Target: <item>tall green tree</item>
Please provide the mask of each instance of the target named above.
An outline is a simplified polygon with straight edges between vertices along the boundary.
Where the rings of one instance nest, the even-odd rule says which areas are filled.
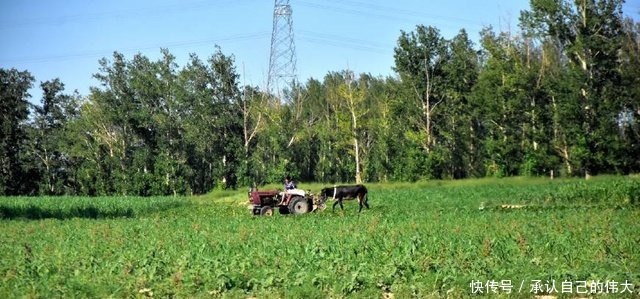
[[[441,35],[437,28],[418,25],[415,32],[407,33],[403,31],[398,40],[398,46],[394,49],[395,69],[400,75],[403,82],[407,84],[406,88],[412,89],[415,93],[414,102],[407,103],[416,111],[409,116],[416,127],[415,136],[428,154],[436,142],[434,118],[443,111],[437,107],[444,101],[443,83],[446,79],[443,67],[448,57],[446,40]]]
[[[479,136],[476,124],[480,116],[477,109],[472,102],[472,90],[477,81],[479,70],[479,61],[478,54],[474,47],[465,30],[462,30],[448,42],[448,57],[443,66],[443,71],[447,80],[443,82],[444,92],[443,112],[439,121],[443,149],[445,154],[442,172],[444,176],[454,178],[463,178],[473,175],[478,175],[481,167],[477,161],[481,161],[479,146]]]
[[[30,154],[25,152],[28,140],[26,130],[26,125],[29,114],[29,104],[28,100],[31,95],[27,92],[32,86],[34,79],[32,75],[26,71],[19,71],[15,69],[8,69],[0,68],[0,194],[9,195],[29,194],[34,192],[38,188],[32,184],[29,172],[28,161],[34,159]]]
[[[366,74],[361,74],[360,79],[360,85],[367,86],[366,97],[363,104],[367,113],[363,115],[362,126],[367,129],[362,131],[362,163],[364,176],[366,180],[372,182],[389,180],[392,173],[393,164],[391,162],[391,154],[390,149],[396,146],[391,138],[394,127],[393,122],[392,108],[395,100],[395,91],[392,89],[394,78],[376,78]]]
[[[640,23],[626,18],[623,24],[623,32],[624,32],[620,57],[620,62],[622,93],[622,101],[621,106],[624,107],[620,112],[618,116],[618,124],[621,141],[615,158],[620,172],[625,173],[636,172],[640,170],[640,152]]]
[[[530,10],[522,11],[521,22],[528,33],[541,39],[550,38],[560,48],[563,55],[568,59],[567,66],[571,72],[570,77],[576,84],[571,93],[577,94],[580,108],[573,111],[573,116],[581,130],[579,135],[574,136],[568,141],[571,145],[574,164],[587,176],[612,168],[617,168],[614,156],[621,141],[618,132],[617,120],[619,113],[625,109],[620,92],[621,76],[618,62],[622,44],[622,0],[588,0],[571,2],[567,1],[532,0]]]
[[[78,138],[67,134],[67,124],[77,118],[77,94],[75,97],[64,93],[64,84],[58,79],[42,82],[40,86],[43,92],[41,105],[35,107],[32,131],[32,151],[36,158],[39,171],[42,177],[40,193],[50,195],[73,193],[72,173],[75,165],[67,153],[67,145],[70,138]]]
[[[362,155],[361,151],[362,143],[362,139],[361,135],[362,129],[362,117],[368,112],[364,105],[367,90],[365,82],[358,82],[354,84],[355,79],[353,72],[347,71],[345,84],[339,85],[334,95],[337,97],[334,100],[340,101],[342,105],[337,105],[338,108],[337,113],[346,113],[348,121],[339,123],[339,126],[342,130],[351,132],[349,133],[353,148],[351,152],[354,159],[353,164],[355,165],[354,170],[355,183],[359,184],[363,182],[362,177]]]
[[[522,174],[534,174],[540,168],[544,168],[542,160],[547,153],[546,147],[541,145],[544,139],[541,122],[544,118],[542,114],[546,112],[544,99],[540,99],[540,85],[537,81],[539,68],[534,67],[539,63],[528,39],[522,36],[513,36],[509,33],[495,34],[490,27],[482,31],[483,64],[477,83],[474,87],[475,100],[483,116],[481,122],[484,133],[485,167],[487,175],[508,176]]]
[[[471,162],[473,159],[470,155],[478,152],[474,135],[470,95],[478,74],[478,56],[465,30],[463,30],[451,40],[444,39],[435,27],[417,26],[415,32],[410,33],[402,32],[395,50],[395,69],[399,74],[405,89],[413,91],[413,96],[406,101],[408,115],[412,126],[405,131],[405,137],[422,148],[427,177],[437,178],[452,177],[461,178],[469,175],[468,168],[475,167]]]
[[[242,119],[240,110],[235,108],[241,106],[237,78],[232,57],[224,55],[219,49],[206,63],[193,54],[188,65],[180,71],[174,57],[166,50],[162,50],[160,59],[152,61],[142,54],[135,55],[129,62],[121,54],[115,53],[111,62],[103,58],[101,70],[95,77],[101,82],[101,87],[93,88],[87,102],[82,107],[82,117],[73,125],[76,130],[85,130],[87,134],[82,134],[74,153],[85,159],[82,168],[82,189],[88,194],[135,194],[142,195],[203,193],[215,187],[226,188],[235,186],[242,152]]]
[[[98,164],[88,168],[89,176],[94,176],[96,181],[95,193],[100,194],[120,194],[125,195],[130,194],[129,188],[137,184],[131,184],[130,170],[131,147],[135,142],[135,129],[134,125],[139,126],[134,121],[137,115],[144,113],[140,99],[132,88],[131,71],[125,58],[121,53],[114,52],[111,62],[105,58],[100,60],[100,72],[93,76],[101,83],[101,87],[91,87],[90,102],[86,110],[85,120],[89,123],[87,127],[87,156],[97,155],[94,162]]]

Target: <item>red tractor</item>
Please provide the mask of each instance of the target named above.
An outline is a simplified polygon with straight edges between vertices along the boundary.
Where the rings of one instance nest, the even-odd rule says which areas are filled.
[[[281,214],[302,214],[325,208],[324,202],[321,203],[314,200],[313,194],[299,189],[295,189],[283,191],[258,191],[257,189],[249,192],[248,194],[250,207],[251,207],[253,215],[262,215],[269,216],[273,215],[273,211],[277,208]]]

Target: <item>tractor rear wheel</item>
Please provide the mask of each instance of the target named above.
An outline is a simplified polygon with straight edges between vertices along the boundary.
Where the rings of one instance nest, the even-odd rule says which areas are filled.
[[[273,211],[272,207],[268,206],[265,206],[261,208],[260,213],[261,216],[271,216],[273,215]]]
[[[291,214],[304,214],[308,212],[309,212],[310,208],[307,199],[306,201],[303,197],[297,196],[293,198],[292,198],[288,206],[288,208]]]

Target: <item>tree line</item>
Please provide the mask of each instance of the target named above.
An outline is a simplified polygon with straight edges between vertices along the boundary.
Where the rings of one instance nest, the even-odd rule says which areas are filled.
[[[161,58],[153,61],[140,53],[129,59],[117,52],[110,59],[102,58],[95,77],[100,83],[85,96],[65,92],[63,83],[56,79],[40,83],[43,94],[40,105],[30,105],[28,91],[36,81],[29,72],[0,68],[0,195],[66,194],[81,195],[161,195],[200,194],[212,190],[280,182],[285,174],[300,181],[339,182],[376,182],[520,175],[587,176],[604,173],[626,174],[640,171],[640,24],[622,15],[622,0],[555,1],[533,0],[529,9],[521,12],[518,32],[497,32],[489,27],[480,32],[480,45],[476,47],[464,29],[448,40],[435,27],[419,25],[411,32],[401,32],[394,50],[395,76],[376,77],[347,70],[330,72],[322,79],[311,78],[292,87],[284,100],[255,87],[240,84],[233,56],[226,55],[218,48],[206,61],[193,54],[185,66],[178,66],[173,55],[163,48]]]

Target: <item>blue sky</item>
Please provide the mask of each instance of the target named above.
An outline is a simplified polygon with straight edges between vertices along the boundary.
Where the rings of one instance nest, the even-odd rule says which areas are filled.
[[[167,48],[176,57],[179,65],[183,67],[190,53],[196,53],[202,59],[208,58],[214,51],[214,46],[219,45],[224,53],[235,56],[237,69],[246,84],[264,87],[267,79],[273,10],[273,0],[140,0],[136,1],[116,0],[107,1],[87,0],[0,0],[0,67],[31,71],[37,83],[58,77],[65,83],[68,93],[76,89],[85,96],[89,91],[89,87],[98,85],[91,75],[99,70],[98,60],[103,57],[110,57],[114,50],[124,53],[129,60],[138,51],[153,59],[159,57],[161,47]],[[464,27],[475,41],[483,26],[491,25],[497,30],[516,30],[519,12],[528,7],[528,0],[501,1],[497,0],[404,0],[400,1],[364,0],[291,0],[297,57],[298,78],[303,81],[311,77],[321,78],[328,72],[349,68],[358,73],[364,72],[384,76],[393,74],[393,49],[401,30],[410,31],[418,24],[432,25],[439,28],[444,37],[450,38]],[[628,0],[624,7],[624,14],[640,20],[640,0]],[[34,89],[32,102],[40,102],[40,93]]]

